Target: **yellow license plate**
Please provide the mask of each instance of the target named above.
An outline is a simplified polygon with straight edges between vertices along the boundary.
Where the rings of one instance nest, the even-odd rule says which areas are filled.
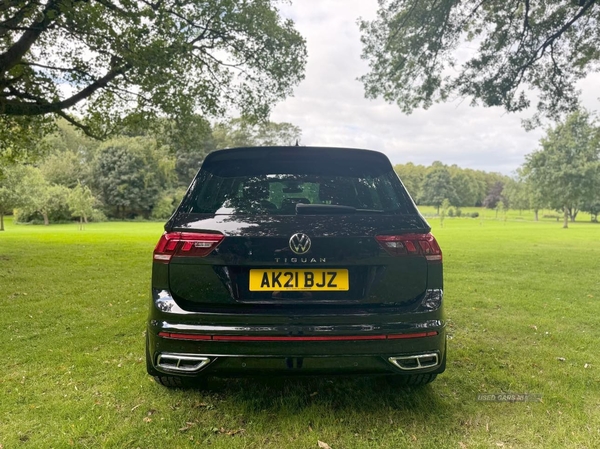
[[[266,269],[251,269],[250,274],[249,287],[250,291],[345,291],[349,290],[349,278],[347,269],[284,269],[280,270]]]

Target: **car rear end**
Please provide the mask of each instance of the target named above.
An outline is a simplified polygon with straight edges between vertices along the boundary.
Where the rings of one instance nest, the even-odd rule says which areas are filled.
[[[147,337],[147,371],[165,385],[178,385],[181,380],[211,375],[224,376],[267,374],[394,374],[413,384],[427,383],[445,368],[445,325],[443,314],[442,252],[384,154],[365,150],[305,147],[264,147],[223,150],[209,154],[174,216],[169,220],[154,252],[151,301]]]

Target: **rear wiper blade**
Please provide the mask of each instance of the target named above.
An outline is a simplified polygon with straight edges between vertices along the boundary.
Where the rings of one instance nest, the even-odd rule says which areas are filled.
[[[376,214],[385,212],[383,210],[373,209],[358,209],[351,206],[319,204],[308,204],[298,203],[296,206],[296,212],[298,215],[307,214],[339,214],[372,213]]]

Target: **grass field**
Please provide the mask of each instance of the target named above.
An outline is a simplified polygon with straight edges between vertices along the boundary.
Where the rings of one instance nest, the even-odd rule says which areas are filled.
[[[446,219],[443,229],[434,218],[430,221],[444,251],[446,282],[446,308],[449,321],[448,370],[432,384],[420,389],[394,389],[377,378],[282,380],[264,379],[215,381],[210,392],[195,390],[168,390],[154,383],[145,373],[143,344],[152,248],[161,232],[160,223],[94,223],[79,232],[76,225],[16,226],[8,219],[6,232],[0,233],[0,327],[4,333],[0,345],[3,371],[0,377],[0,448],[101,447],[161,448],[209,447],[224,448],[318,448],[318,440],[334,448],[560,448],[600,448],[600,339],[597,332],[600,314],[600,225],[575,223],[566,231],[556,222],[503,221],[472,219]],[[541,401],[500,403],[477,401],[477,395],[488,393],[541,394]]]

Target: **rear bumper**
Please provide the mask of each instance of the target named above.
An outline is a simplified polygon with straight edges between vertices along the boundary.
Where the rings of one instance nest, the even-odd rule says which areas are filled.
[[[263,312],[256,310],[252,313],[225,313],[221,311],[194,313],[183,311],[174,306],[165,311],[165,296],[155,295],[148,324],[148,342],[149,372],[190,376],[208,375],[227,376],[266,374],[302,375],[329,374],[400,374],[439,373],[444,371],[446,335],[441,304],[438,308],[424,312],[415,306],[410,310],[399,308],[350,310],[329,314],[322,310],[318,313]]]

